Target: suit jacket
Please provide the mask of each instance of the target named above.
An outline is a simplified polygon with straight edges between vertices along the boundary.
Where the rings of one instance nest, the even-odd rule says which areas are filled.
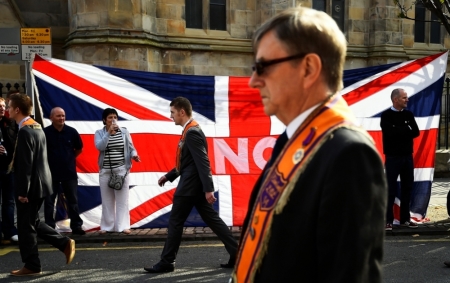
[[[45,134],[41,128],[34,128],[27,126],[23,126],[18,133],[17,146],[15,151],[14,162],[15,190],[17,196],[27,197],[36,200],[52,194],[51,175],[47,160],[47,154]]]
[[[14,151],[14,147],[17,136],[18,127],[15,121],[8,118],[4,116],[1,118],[0,123],[1,144],[4,146],[7,153],[6,155],[0,155],[0,170],[7,170],[9,165],[12,160],[13,153]]]
[[[212,176],[209,159],[207,153],[208,147],[205,135],[199,127],[192,127],[186,134],[180,160],[180,173],[174,168],[164,176],[171,182],[181,175],[180,180],[174,195],[177,196],[194,196],[202,193],[214,191]]]
[[[381,265],[383,249],[387,188],[382,162],[376,150],[367,137],[356,131],[342,128],[335,131],[310,160],[307,166],[295,185],[288,202],[280,214],[274,214],[267,251],[255,278],[255,282],[291,282],[294,277],[299,282],[381,282]],[[261,184],[261,176],[251,195],[249,209],[243,228],[243,234],[247,230],[251,211]]]

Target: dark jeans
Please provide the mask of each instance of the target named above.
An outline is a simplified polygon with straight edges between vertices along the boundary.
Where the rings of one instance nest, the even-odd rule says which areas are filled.
[[[0,171],[0,184],[1,198],[1,202],[2,210],[1,208],[2,221],[0,221],[0,239],[2,239],[1,234],[2,232],[5,239],[10,239],[12,236],[17,235],[17,230],[14,224],[15,201],[14,190],[14,178],[13,173],[6,174],[6,170],[4,171]]]
[[[54,212],[55,200],[57,195],[61,190],[61,186],[67,203],[67,212],[70,219],[70,227],[72,230],[81,229],[83,222],[79,215],[78,203],[77,192],[77,180],[71,180],[67,181],[53,181],[53,188],[54,192],[52,195],[45,197],[44,209],[45,223],[54,229],[56,225],[54,216]]]
[[[401,203],[400,208],[400,224],[410,220],[410,205],[411,193],[414,181],[414,168],[412,155],[409,156],[386,156],[385,163],[385,168],[388,185],[388,198],[386,218],[386,223],[393,223],[394,216],[393,213],[393,207],[398,186],[397,181],[398,176],[400,175],[400,199]]]
[[[25,263],[24,267],[36,272],[41,271],[41,265],[39,257],[37,241],[37,236],[56,248],[63,252],[70,238],[63,236],[46,224],[40,221],[39,216],[39,210],[44,200],[45,199],[28,199],[28,203],[22,203],[17,200],[17,219],[19,242],[19,246],[22,262]]]
[[[237,251],[237,242],[233,237],[229,229],[213,208],[207,201],[204,194],[200,194],[196,196],[174,196],[172,209],[169,220],[168,234],[161,257],[161,261],[165,263],[174,263],[181,241],[184,223],[189,215],[194,205],[203,220],[219,238],[223,243],[231,258],[235,258]]]

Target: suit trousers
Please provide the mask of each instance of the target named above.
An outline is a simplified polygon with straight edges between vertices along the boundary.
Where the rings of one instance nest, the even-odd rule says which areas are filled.
[[[37,237],[42,239],[56,248],[63,252],[67,244],[70,239],[58,233],[57,231],[39,220],[39,210],[45,198],[40,199],[28,199],[28,203],[23,203],[19,201],[16,202],[17,212],[17,222],[18,228],[19,246],[22,262],[25,263],[25,267],[36,272],[41,271],[41,266],[38,252]]]
[[[386,156],[385,161],[385,168],[388,185],[388,197],[386,218],[386,222],[392,224],[394,219],[393,208],[398,186],[397,181],[398,176],[400,176],[400,224],[410,220],[410,207],[411,193],[414,182],[414,168],[412,155],[408,156]]]
[[[223,243],[231,259],[235,259],[237,251],[237,241],[234,239],[230,230],[210,204],[207,201],[204,193],[194,196],[174,196],[172,209],[169,220],[168,234],[161,257],[161,261],[165,263],[174,263],[181,241],[184,224],[193,207],[195,207],[203,220],[219,238]]]
[[[60,191],[60,187],[62,187],[65,198],[67,202],[67,212],[70,219],[70,227],[72,230],[81,229],[83,222],[79,215],[77,189],[78,182],[75,178],[75,180],[59,181],[54,181],[52,182],[54,193],[50,195],[45,198],[44,207],[45,223],[51,227],[55,228],[56,225],[54,211],[55,213],[55,200],[57,196]]]
[[[110,175],[111,169],[107,168],[103,168],[100,170],[99,179],[102,203],[102,211],[100,229],[104,231],[115,232],[121,232],[126,229],[130,229],[129,197],[129,173],[126,177],[121,190],[114,190],[108,186],[108,182]],[[112,169],[115,174],[125,175],[126,171],[125,165]]]

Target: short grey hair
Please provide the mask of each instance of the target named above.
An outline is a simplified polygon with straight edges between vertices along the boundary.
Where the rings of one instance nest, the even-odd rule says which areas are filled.
[[[268,32],[273,30],[277,38],[286,46],[287,50],[291,55],[314,53],[318,55],[322,62],[322,74],[331,92],[335,93],[343,88],[343,84],[342,80],[346,54],[347,43],[344,35],[334,20],[326,13],[312,9],[299,6],[283,11],[267,21],[255,32],[253,40],[253,46],[255,54],[262,37]]]

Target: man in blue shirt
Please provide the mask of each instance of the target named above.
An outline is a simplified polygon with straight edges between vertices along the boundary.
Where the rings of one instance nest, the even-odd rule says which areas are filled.
[[[44,129],[47,142],[48,161],[51,173],[54,193],[46,198],[44,206],[45,223],[54,228],[55,228],[54,208],[56,195],[62,186],[67,203],[67,210],[70,221],[70,227],[72,230],[72,234],[84,235],[85,232],[82,227],[83,222],[79,215],[77,191],[76,157],[82,152],[83,143],[77,130],[65,124],[65,112],[61,107],[56,107],[51,110],[50,117],[52,124]]]

